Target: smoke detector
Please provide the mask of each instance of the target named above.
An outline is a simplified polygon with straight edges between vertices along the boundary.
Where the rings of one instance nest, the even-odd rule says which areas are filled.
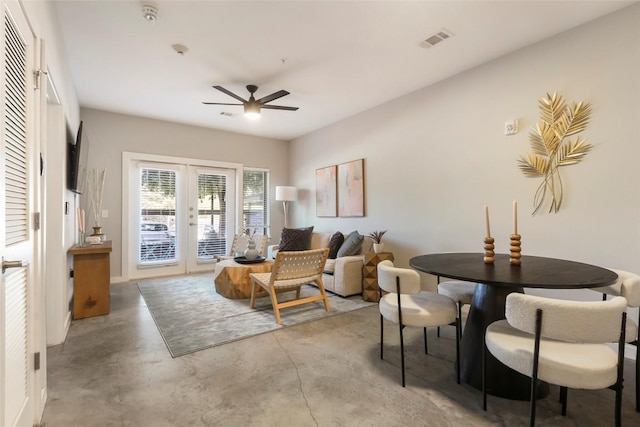
[[[155,7],[151,5],[143,5],[142,8],[142,14],[145,20],[149,22],[153,22],[157,21],[157,19],[158,9]]]
[[[434,46],[439,43],[453,36],[453,33],[445,29],[442,29],[435,33],[431,35],[424,40],[420,45],[425,48],[429,48]]]

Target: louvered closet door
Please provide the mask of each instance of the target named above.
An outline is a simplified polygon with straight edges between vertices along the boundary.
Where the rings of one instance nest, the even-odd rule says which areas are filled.
[[[0,424],[4,426],[33,426],[33,367],[30,362],[32,353],[31,332],[32,315],[30,283],[32,275],[31,264],[33,248],[33,235],[29,222],[32,174],[33,118],[34,93],[33,82],[33,37],[17,1],[3,2],[2,75],[2,100],[1,153],[0,172],[3,178],[0,182],[0,250],[4,261],[15,261],[14,266],[2,273],[0,284],[0,380]]]

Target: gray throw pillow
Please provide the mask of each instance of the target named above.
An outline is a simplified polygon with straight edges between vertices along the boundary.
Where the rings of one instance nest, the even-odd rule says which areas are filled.
[[[328,244],[329,252],[328,259],[335,259],[340,248],[344,242],[345,239],[343,234],[338,231],[332,235]]]
[[[360,251],[362,247],[364,236],[359,234],[356,230],[347,236],[344,242],[341,246],[337,253],[337,257],[340,257],[353,255],[357,255]]]
[[[312,232],[314,227],[310,227],[294,229],[288,228],[283,228],[281,234],[281,238],[278,249],[280,251],[301,251],[310,249]]]

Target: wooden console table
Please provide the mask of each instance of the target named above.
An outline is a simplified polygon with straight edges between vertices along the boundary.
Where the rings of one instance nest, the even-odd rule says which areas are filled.
[[[110,254],[112,250],[112,241],[107,241],[99,245],[75,245],[67,252],[73,256],[74,295],[73,300],[73,318],[77,319],[109,314],[110,310]]]
[[[364,254],[363,279],[363,301],[378,302],[380,298],[379,287],[377,277],[377,266],[381,261],[388,260],[393,261],[395,256],[390,252],[382,252],[380,253],[368,252]]]

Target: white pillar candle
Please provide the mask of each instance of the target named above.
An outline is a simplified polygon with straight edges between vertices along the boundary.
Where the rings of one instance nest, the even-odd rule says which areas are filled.
[[[484,206],[485,212],[486,230],[486,236],[489,237],[491,236],[490,230],[489,213],[488,206],[486,205]]]
[[[518,230],[517,211],[517,200],[514,199],[513,206],[513,212],[514,230],[514,234],[518,234]]]

